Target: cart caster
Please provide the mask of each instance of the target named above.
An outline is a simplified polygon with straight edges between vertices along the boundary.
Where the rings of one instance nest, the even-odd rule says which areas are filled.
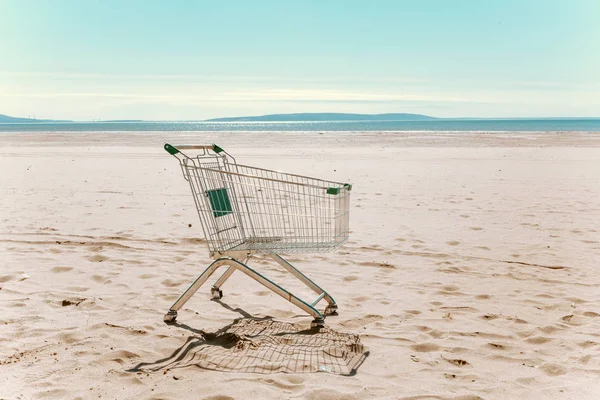
[[[177,311],[169,310],[167,314],[164,315],[163,321],[168,324],[173,323],[175,323],[177,316]]]
[[[211,294],[213,299],[220,299],[223,297],[223,293],[221,289],[214,287],[212,287],[211,290]]]
[[[314,319],[311,323],[311,329],[317,329],[325,327],[325,323],[324,319],[320,318],[316,318],[318,319]]]
[[[339,315],[338,314],[337,312],[338,308],[337,304],[329,304],[325,309],[323,314],[327,316],[335,315]]]

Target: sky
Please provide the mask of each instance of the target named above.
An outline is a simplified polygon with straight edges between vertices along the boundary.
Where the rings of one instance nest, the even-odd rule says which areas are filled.
[[[80,120],[114,119],[195,120],[217,117],[301,112],[418,113],[442,117],[600,117],[600,0],[306,0],[302,1],[222,0],[0,0],[0,113],[12,116]]]

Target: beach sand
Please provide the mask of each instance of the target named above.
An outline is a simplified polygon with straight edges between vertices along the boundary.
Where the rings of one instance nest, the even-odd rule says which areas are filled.
[[[379,132],[191,133],[13,133],[0,135],[0,399],[60,398],[71,399],[416,399],[599,399],[600,389],[600,133],[391,133]],[[353,183],[350,241],[335,253],[294,255],[288,258],[336,298],[340,313],[325,320],[332,333],[358,335],[365,357],[351,376],[342,376],[310,359],[308,368],[322,368],[317,373],[277,372],[293,354],[256,373],[200,369],[202,358],[189,343],[200,345],[203,334],[260,320],[287,329],[307,329],[312,318],[240,273],[225,283],[223,301],[211,301],[206,285],[180,310],[177,327],[162,322],[165,311],[210,262],[189,189],[176,160],[162,149],[163,142],[204,144],[217,143],[245,164]],[[251,264],[276,281],[310,298],[306,289],[259,256]],[[205,348],[228,351],[228,344],[216,341]]]

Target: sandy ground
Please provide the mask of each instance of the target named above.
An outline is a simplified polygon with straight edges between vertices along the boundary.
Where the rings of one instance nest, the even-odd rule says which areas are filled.
[[[600,134],[586,133],[435,134],[431,133],[151,133],[0,134],[0,399],[54,398],[161,399],[462,399],[599,399],[600,389]],[[341,334],[357,334],[370,353],[352,377],[329,373],[248,373],[213,371],[199,368],[187,358],[175,367],[149,371],[131,370],[143,362],[156,365],[177,355],[205,332],[213,332],[255,318],[308,328],[311,318],[240,273],[225,284],[222,302],[211,301],[206,286],[180,311],[178,327],[165,325],[161,318],[170,305],[210,261],[188,187],[176,162],[161,147],[166,140],[175,143],[217,143],[248,164],[353,183],[350,242],[335,253],[293,255],[295,265],[331,292],[340,306],[339,315],[327,319],[328,328]],[[274,266],[259,258],[254,265],[269,276],[303,295],[308,292]]]

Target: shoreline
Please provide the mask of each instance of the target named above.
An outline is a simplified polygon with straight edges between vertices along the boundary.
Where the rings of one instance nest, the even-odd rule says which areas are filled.
[[[358,147],[392,148],[411,147],[600,147],[600,132],[583,132],[579,131],[561,132],[532,132],[528,131],[510,132],[463,132],[441,131],[420,132],[410,131],[321,131],[285,131],[281,132],[237,131],[232,132],[214,131],[209,132],[201,131],[180,132],[166,131],[142,131],[138,132],[0,132],[0,147],[27,146],[50,146],[77,147],[91,145],[137,147],[161,147],[165,142],[194,143],[215,143],[232,148],[266,148],[277,147],[279,142],[286,143],[285,147],[304,148],[313,148],[325,145],[353,148]]]

